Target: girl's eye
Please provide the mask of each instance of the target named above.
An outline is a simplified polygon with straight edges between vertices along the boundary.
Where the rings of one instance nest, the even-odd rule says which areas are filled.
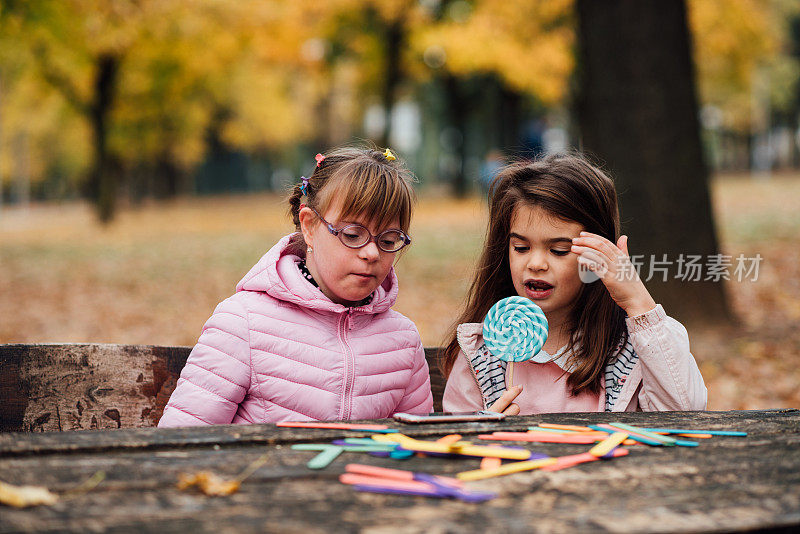
[[[552,253],[557,256],[565,256],[571,251],[565,250],[551,250],[551,254]]]
[[[518,245],[513,247],[516,252],[519,253],[523,253],[528,251],[530,247]]]

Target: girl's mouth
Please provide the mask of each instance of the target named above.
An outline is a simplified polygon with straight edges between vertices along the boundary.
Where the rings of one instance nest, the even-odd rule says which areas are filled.
[[[538,299],[543,299],[549,297],[552,293],[555,287],[550,284],[541,280],[529,280],[524,283],[526,291],[527,297],[533,300]]]

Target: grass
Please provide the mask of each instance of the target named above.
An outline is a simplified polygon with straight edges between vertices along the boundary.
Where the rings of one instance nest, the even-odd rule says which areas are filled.
[[[192,345],[215,305],[233,292],[236,283],[274,242],[292,229],[280,197],[269,195],[185,199],[124,210],[108,229],[97,225],[88,206],[79,203],[0,210],[0,342],[98,342],[171,345]],[[688,324],[693,350],[709,387],[710,409],[736,409],[799,406],[800,334],[796,333],[800,310],[800,175],[785,175],[761,181],[738,176],[715,179],[711,190],[723,253],[764,256],[758,282],[728,284],[732,305],[742,323],[734,329],[702,329]],[[455,200],[436,195],[421,198],[412,227],[414,244],[398,262],[401,291],[395,309],[413,318],[427,346],[441,345],[459,311],[483,238],[487,213],[480,199]]]

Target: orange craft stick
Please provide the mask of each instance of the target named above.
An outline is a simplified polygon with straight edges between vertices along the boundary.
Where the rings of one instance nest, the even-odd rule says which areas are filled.
[[[344,423],[313,422],[279,422],[275,425],[279,427],[302,428],[335,429],[342,429],[357,430],[361,429],[368,430],[385,430],[389,428],[387,425],[377,424]]]
[[[568,430],[578,432],[594,432],[594,430],[590,428],[585,426],[570,425],[566,425],[543,423],[537,425],[543,428],[547,428],[563,430]]]
[[[457,442],[461,440],[462,436],[458,434],[451,434],[446,436],[445,436],[436,440],[436,443],[442,443],[440,444],[450,445]]]

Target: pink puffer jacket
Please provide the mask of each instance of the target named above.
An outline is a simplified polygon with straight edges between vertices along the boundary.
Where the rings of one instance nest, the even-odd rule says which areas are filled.
[[[237,285],[237,292],[217,306],[190,355],[158,426],[171,427],[210,424],[277,422],[287,420],[340,420],[390,417],[394,412],[428,413],[433,409],[428,368],[419,334],[414,324],[404,316],[391,310],[398,293],[397,279],[393,270],[373,294],[372,303],[351,309],[334,303],[302,276],[297,266],[300,258],[286,251],[292,235],[283,238],[263,257]]]

